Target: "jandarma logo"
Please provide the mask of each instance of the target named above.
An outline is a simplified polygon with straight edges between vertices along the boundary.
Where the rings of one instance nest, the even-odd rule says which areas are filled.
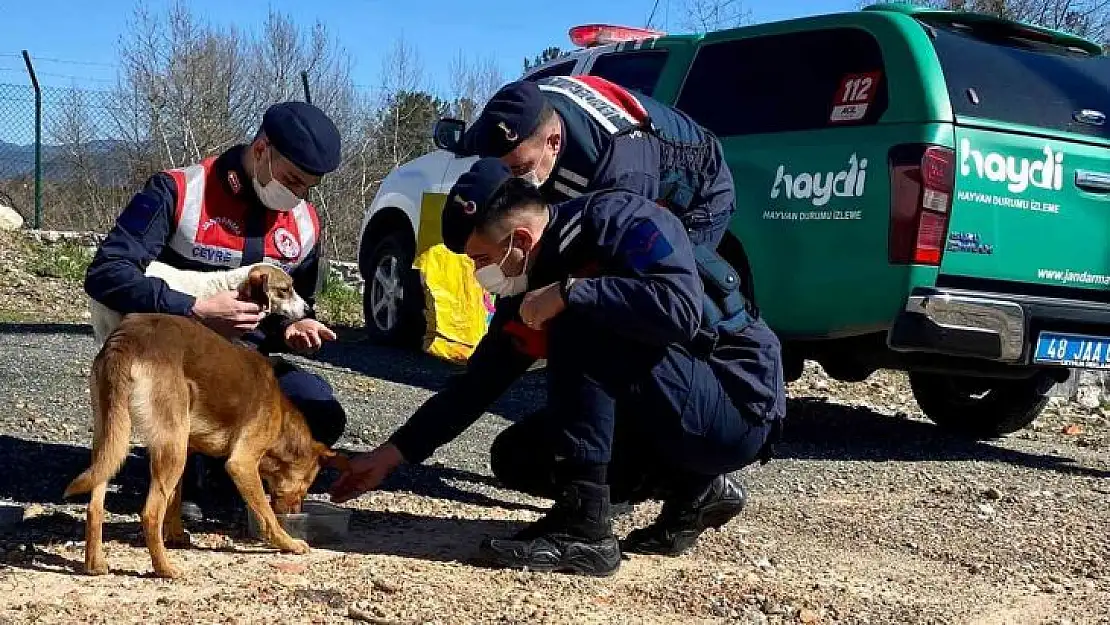
[[[791,174],[786,172],[786,165],[779,165],[770,195],[771,199],[776,199],[784,189],[786,199],[810,199],[813,205],[820,206],[827,204],[832,197],[860,197],[864,194],[868,159],[858,159],[854,152],[848,159],[848,167],[842,171]]]
[[[967,177],[974,173],[978,178],[1000,183],[1008,183],[1008,189],[1014,193],[1021,193],[1031,185],[1038,188],[1057,191],[1062,189],[1064,153],[1053,151],[1050,146],[1044,146],[1042,150],[1045,158],[1031,160],[1027,158],[1018,159],[994,152],[983,153],[973,147],[967,138],[961,140],[960,148],[961,158],[961,176]]]

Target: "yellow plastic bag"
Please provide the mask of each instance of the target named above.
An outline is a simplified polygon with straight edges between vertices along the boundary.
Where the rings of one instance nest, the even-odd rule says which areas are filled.
[[[473,275],[474,263],[466,256],[453,253],[442,244],[436,244],[421,253],[415,260],[414,265],[420,273],[424,291],[426,328],[423,343],[424,351],[436,357],[458,364],[463,364],[467,361],[487,329],[493,308],[490,296],[477,282]]]

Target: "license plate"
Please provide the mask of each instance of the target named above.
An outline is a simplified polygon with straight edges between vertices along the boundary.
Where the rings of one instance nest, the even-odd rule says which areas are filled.
[[[1038,337],[1033,361],[1037,363],[1051,364],[1090,369],[1110,369],[1110,338],[1043,332]]]

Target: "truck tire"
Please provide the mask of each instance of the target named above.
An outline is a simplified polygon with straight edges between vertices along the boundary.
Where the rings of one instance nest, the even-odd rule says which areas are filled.
[[[365,329],[371,341],[378,344],[409,348],[418,346],[424,330],[423,305],[423,293],[418,272],[412,267],[415,253],[407,239],[397,232],[391,232],[377,239],[359,266],[364,280],[363,305]]]
[[[958,436],[975,440],[990,440],[1021,430],[1035,420],[1048,402],[1052,381],[1040,375],[1024,379],[997,379],[919,372],[911,372],[909,376],[912,392],[920,408],[931,421],[944,430]]]

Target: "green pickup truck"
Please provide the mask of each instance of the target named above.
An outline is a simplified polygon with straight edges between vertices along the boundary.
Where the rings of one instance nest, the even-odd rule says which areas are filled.
[[[800,377],[804,360],[816,360],[832,378],[860,382],[880,368],[908,371],[916,401],[933,423],[966,437],[992,438],[1024,428],[1040,413],[1054,384],[1067,380],[1071,368],[1110,368],[1110,131],[1105,114],[1110,105],[1110,62],[1099,45],[1071,35],[983,15],[880,4],[858,11],[755,25],[694,36],[652,36],[605,42],[606,28],[593,27],[584,49],[534,69],[525,79],[556,74],[596,74],[678,106],[721,139],[735,179],[737,211],[720,251],[738,266],[750,269],[755,300],[769,324],[783,339],[787,379]],[[449,187],[451,173],[436,180]],[[462,162],[446,167],[461,174]]]

